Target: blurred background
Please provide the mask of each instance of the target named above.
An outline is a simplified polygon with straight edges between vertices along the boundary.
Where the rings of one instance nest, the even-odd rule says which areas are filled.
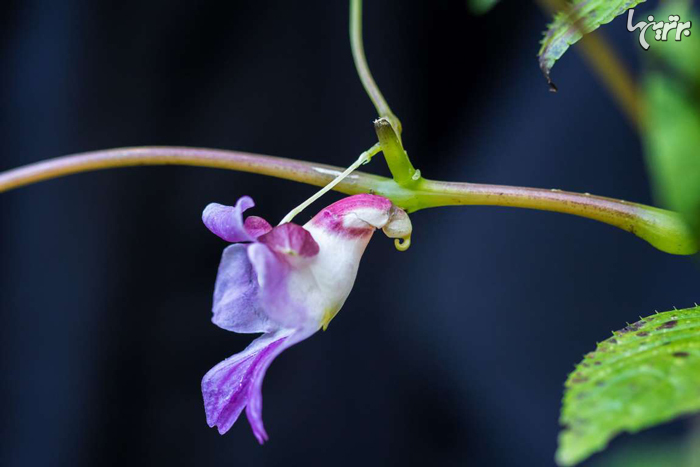
[[[311,194],[315,188],[250,174],[182,167],[116,169],[68,177],[0,194],[0,466],[89,466],[96,465],[377,466],[394,465],[553,466],[563,382],[575,363],[613,330],[655,311],[694,305],[700,274],[691,259],[664,254],[628,233],[588,220],[558,214],[491,207],[445,208],[415,213],[412,249],[400,254],[383,235],[376,235],[365,255],[353,293],[328,330],[285,352],[271,367],[264,384],[265,423],[272,440],[260,448],[243,417],[223,438],[206,424],[199,384],[209,367],[244,348],[253,337],[226,332],[210,323],[211,295],[223,243],[202,226],[199,214],[209,201],[232,205],[243,194],[255,198],[255,214],[276,221]],[[374,141],[374,110],[355,73],[349,47],[347,2],[85,1],[8,1],[0,9],[0,170],[75,152],[136,145],[181,145],[233,149],[347,166]],[[574,49],[552,72],[560,93],[551,95],[535,58],[547,18],[530,2],[504,1],[485,17],[471,16],[463,0],[408,1],[382,0],[365,4],[365,47],[375,78],[404,127],[404,142],[415,165],[428,178],[566,189],[653,204],[638,137]],[[656,446],[685,435],[688,423],[682,420],[634,437],[624,436],[586,465],[605,465],[606,457],[637,446]],[[604,30],[629,67],[637,67],[640,47],[620,17]],[[300,216],[300,223],[339,196],[332,193]],[[388,173],[378,158],[366,170]],[[640,18],[655,2],[638,7]]]

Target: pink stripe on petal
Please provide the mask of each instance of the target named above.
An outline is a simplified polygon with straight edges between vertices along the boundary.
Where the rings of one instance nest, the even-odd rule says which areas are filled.
[[[323,229],[328,232],[353,237],[363,237],[377,228],[382,228],[388,221],[393,205],[389,199],[380,196],[367,194],[360,194],[344,198],[330,205],[322,210],[307,224]]]
[[[390,200],[381,196],[369,194],[359,194],[357,195],[349,196],[334,203],[325,208],[324,211],[329,211],[338,216],[360,209],[371,208],[382,211],[389,211],[393,205]]]

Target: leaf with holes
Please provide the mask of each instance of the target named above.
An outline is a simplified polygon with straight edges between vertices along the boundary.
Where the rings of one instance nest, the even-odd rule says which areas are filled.
[[[622,432],[634,433],[691,412],[700,411],[700,307],[661,313],[645,318],[614,333],[613,337],[599,343],[595,351],[588,353],[567,380],[560,421],[564,428],[559,437],[559,447],[555,458],[560,465],[570,466],[605,448],[610,439]]]
[[[567,5],[567,9],[556,14],[553,22],[549,25],[541,44],[541,48],[538,55],[540,67],[553,90],[556,90],[550,78],[550,72],[556,61],[560,59],[569,47],[581,39],[583,35],[589,33],[610,22],[618,16],[646,0],[575,0],[568,2],[560,1],[561,5]],[[556,4],[553,0],[549,2]]]

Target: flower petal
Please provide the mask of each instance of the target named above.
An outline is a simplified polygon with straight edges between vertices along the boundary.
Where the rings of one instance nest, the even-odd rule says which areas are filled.
[[[259,298],[259,287],[257,277],[247,253],[249,245],[235,244],[227,247],[223,253],[216,280],[213,303],[213,323],[224,329],[239,333],[251,333],[268,332],[278,328],[276,324],[271,322],[262,309]]]
[[[226,433],[238,418],[244,408],[248,406],[246,412],[255,436],[261,444],[268,439],[262,420],[262,400],[261,389],[266,370],[274,359],[285,349],[309,336],[289,329],[272,333],[266,334],[253,341],[244,351],[225,360],[211,369],[202,380],[202,388],[207,422],[210,427],[216,426],[220,434]]]
[[[253,370],[252,380],[249,391],[249,399],[246,408],[246,413],[249,423],[258,442],[262,444],[269,439],[263,424],[262,415],[262,386],[265,374],[273,360],[286,349],[300,342],[313,334],[315,330],[308,331],[304,330],[298,330],[285,339],[283,343],[271,351],[268,356],[257,365]]]
[[[267,317],[282,327],[289,328],[300,328],[305,326],[309,314],[308,310],[300,303],[292,299],[289,292],[289,278],[293,268],[282,256],[273,252],[266,244],[256,243],[248,246],[248,256],[257,275],[260,288],[258,295],[262,307]]]
[[[228,242],[253,242],[257,236],[269,230],[269,224],[257,216],[255,220],[244,224],[243,219],[243,212],[254,206],[253,200],[247,196],[239,198],[235,206],[226,206],[216,203],[212,203],[207,206],[203,212],[202,217],[203,222],[210,231]],[[267,223],[267,228],[263,225]],[[250,230],[247,228],[250,224]]]
[[[317,255],[319,251],[319,246],[309,232],[299,225],[291,223],[286,223],[275,227],[265,234],[259,237],[258,241],[266,245],[273,251],[285,255],[293,256],[310,257]]]
[[[250,216],[245,219],[244,224],[245,229],[252,237],[256,238],[272,230],[272,226],[264,219],[260,217],[256,216]]]
[[[364,237],[378,228],[384,227],[389,221],[393,206],[390,200],[381,196],[366,194],[360,194],[344,198],[328,206],[321,211],[308,223],[304,226],[307,230],[310,226],[326,230],[329,234],[341,235],[349,237]]]

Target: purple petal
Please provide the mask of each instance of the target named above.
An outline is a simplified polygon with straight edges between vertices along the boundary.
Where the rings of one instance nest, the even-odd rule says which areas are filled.
[[[216,426],[221,434],[226,433],[238,418],[243,409],[248,406],[247,415],[255,436],[261,444],[268,439],[262,420],[262,401],[261,388],[265,373],[274,358],[287,348],[309,336],[287,330],[264,335],[253,341],[244,351],[225,360],[214,367],[202,379],[202,390],[207,421],[210,427]]]
[[[295,343],[290,340],[295,336],[290,336],[288,341],[286,341],[274,349],[270,351],[271,355],[261,361],[256,367],[252,369],[251,383],[248,392],[248,402],[246,408],[246,415],[254,435],[260,444],[264,444],[269,438],[264,426],[262,418],[262,386],[265,374],[272,362],[281,352]]]
[[[286,223],[273,228],[273,229],[267,233],[259,237],[258,241],[268,246],[271,250],[281,254],[294,256],[311,257],[317,255],[319,251],[319,246],[310,233],[301,226],[291,223]]]
[[[282,256],[273,252],[266,244],[256,243],[248,246],[248,256],[256,272],[260,288],[258,294],[261,305],[267,317],[281,326],[288,328],[298,328],[304,325],[309,312],[300,304],[291,299],[289,291],[289,278],[293,268]]]
[[[227,247],[223,253],[216,280],[213,304],[213,323],[224,329],[239,333],[255,333],[272,331],[278,327],[268,319],[261,307],[259,296],[259,288],[256,274],[248,257],[247,249],[250,245],[235,244]]]
[[[256,216],[248,216],[244,222],[244,226],[246,230],[252,237],[256,238],[272,230],[271,225],[267,221],[260,217]]]
[[[203,212],[202,219],[205,225],[212,233],[229,242],[254,242],[256,237],[251,234],[246,228],[243,221],[243,212],[254,206],[253,200],[249,196],[244,196],[237,201],[236,205],[232,207],[214,203],[209,204]]]

